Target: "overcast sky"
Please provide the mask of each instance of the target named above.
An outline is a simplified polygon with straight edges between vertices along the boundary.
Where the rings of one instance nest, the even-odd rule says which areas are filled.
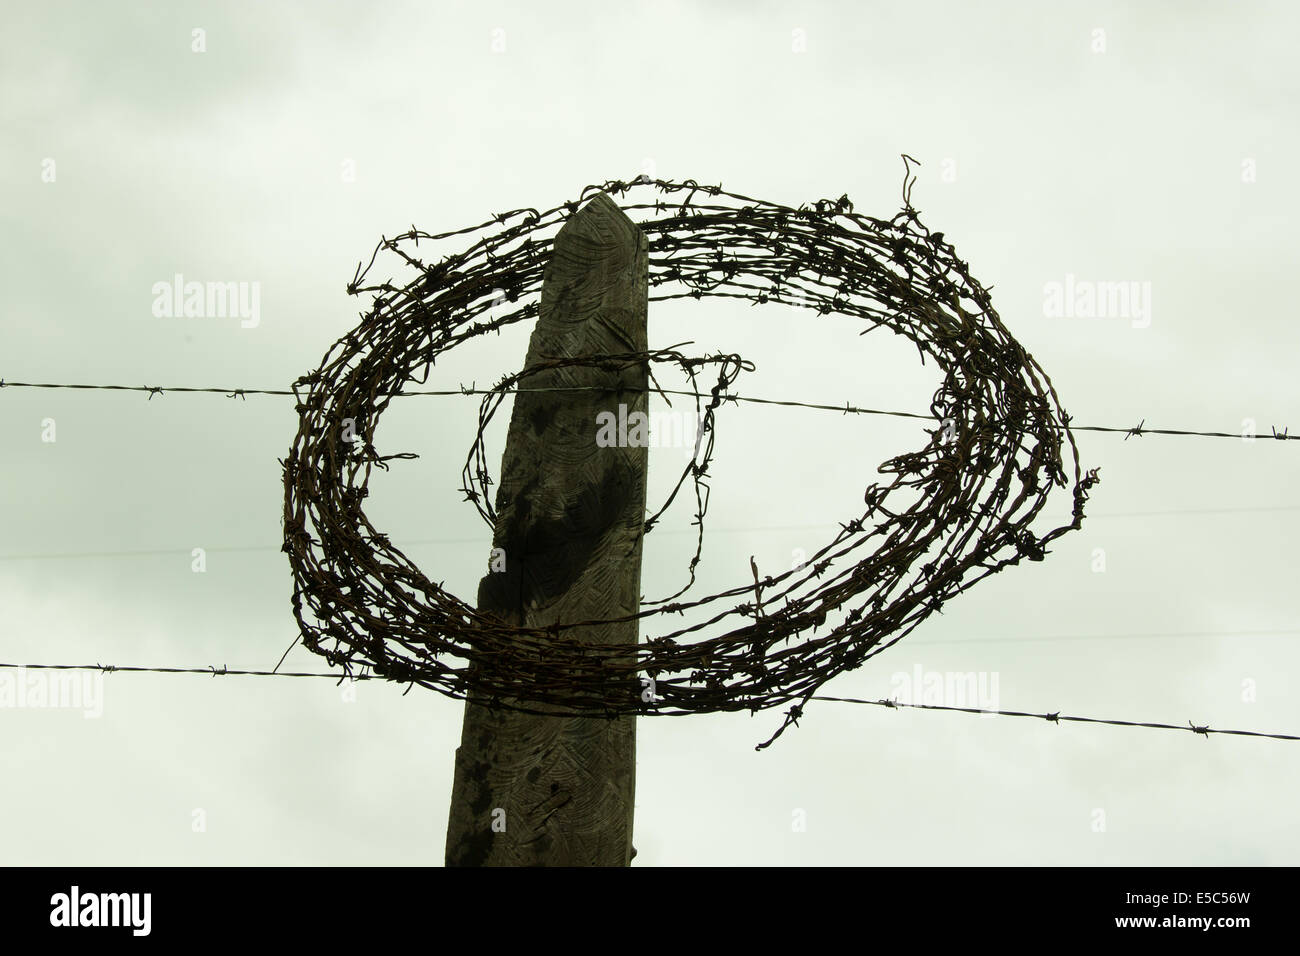
[[[311,370],[366,306],[343,288],[383,234],[460,229],[506,209],[553,206],[608,178],[689,178],[791,206],[848,193],[860,212],[888,219],[899,209],[903,151],[922,162],[912,201],[988,287],[1006,327],[1042,365],[1077,424],[1229,431],[1300,425],[1294,273],[1297,213],[1295,10],[1287,3],[592,3],[12,4],[0,40],[1,375],[9,381],[281,388]],[[778,713],[642,719],[638,731],[636,864],[1296,864],[1300,855],[1293,796],[1300,783],[1300,743],[815,702],[799,726],[760,754]],[[1300,733],[1294,591],[1300,450],[1293,442],[1077,433],[1083,466],[1102,468],[1083,529],[1057,541],[1046,561],[1008,569],[954,599],[906,640],[822,692],[878,699],[906,691],[901,675],[981,674],[1005,709]],[[363,683],[352,701],[330,681],[118,673],[103,679],[102,717],[38,706],[0,708],[8,785],[0,791],[2,864],[440,864],[462,703],[419,689]],[[0,392],[0,662],[272,668],[294,638],[279,469],[298,425],[291,398],[6,389]],[[742,405],[721,413],[701,594],[735,583],[829,541],[887,457],[924,445],[924,422]],[[708,300],[650,306],[649,344],[739,351],[758,365],[736,385],[745,394],[925,412],[939,377],[904,339],[858,338],[854,321]],[[477,404],[460,396],[394,402],[377,435],[382,450],[420,453],[374,479],[366,513],[432,578],[468,600],[485,568],[491,535],[458,489]],[[258,320],[156,316],[154,287],[175,277],[258,284]],[[1051,314],[1050,283],[1137,282],[1146,313],[1094,318]],[[522,362],[528,326],[438,365],[431,388],[493,380]],[[643,579],[649,596],[675,591],[691,549],[688,512],[647,539]],[[681,451],[660,448],[651,455],[651,498],[682,465]],[[285,667],[320,671],[325,662],[296,647]],[[1047,512],[1063,519],[1071,500],[1060,490]]]

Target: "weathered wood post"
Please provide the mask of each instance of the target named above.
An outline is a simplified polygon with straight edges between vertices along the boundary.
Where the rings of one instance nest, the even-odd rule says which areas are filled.
[[[646,494],[647,447],[598,446],[597,415],[610,411],[622,421],[647,408],[647,363],[616,371],[583,366],[547,370],[523,380],[520,388],[611,387],[626,391],[518,392],[515,397],[497,496],[493,554],[504,558],[504,569],[488,573],[479,584],[478,607],[518,626],[539,627],[632,614],[640,608],[640,569]],[[473,695],[465,706],[461,745],[457,750],[445,856],[448,865],[626,866],[631,860],[635,770],[635,718],[537,716],[487,707]],[[648,240],[606,194],[599,193],[567,221],[556,237],[552,259],[544,274],[539,316],[526,354],[528,367],[552,358],[644,351],[647,347]],[[568,640],[635,645],[639,636],[635,622],[564,631]]]

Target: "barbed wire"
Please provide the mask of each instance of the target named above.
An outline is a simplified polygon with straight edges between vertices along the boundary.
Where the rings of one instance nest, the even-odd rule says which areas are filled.
[[[163,386],[141,386],[109,384],[59,383],[10,382],[0,378],[0,389],[9,388],[96,390],[148,392],[150,401],[155,395],[169,393],[203,393],[224,394],[228,398],[243,398],[247,395],[262,395],[293,396],[294,392],[289,390],[213,387]]]
[[[1169,729],[1209,736],[1213,734],[1243,736],[1292,741],[1300,740],[1300,735],[1214,728],[1189,722],[1185,725],[1166,723],[1099,718],[1055,713],[1037,713],[1009,710],[972,708],[931,704],[923,704],[884,699],[877,700],[814,695],[811,700],[877,706],[894,709],[907,708],[970,714],[1038,718],[1052,723],[1075,722],[1152,729]],[[27,664],[0,662],[0,669],[74,671],[94,671],[104,673],[142,673],[202,675],[212,677],[238,676],[328,679],[340,684],[348,680],[387,680],[379,675],[362,673],[343,675],[318,672],[272,671],[209,666],[205,667],[155,667],[128,665]],[[766,745],[760,745],[755,749],[764,749]]]
[[[1295,735],[1242,730],[1212,728],[1207,725],[1197,725],[1190,721],[1186,725],[1157,722],[1135,721],[1068,715],[1058,712],[1040,713],[994,709],[984,709],[932,704],[925,704],[884,699],[878,700],[824,696],[814,696],[814,700],[877,706],[889,708],[901,708],[1041,719],[1052,723],[1075,722],[1155,729],[1165,729],[1196,733],[1207,737],[1212,734],[1256,737],[1291,741],[1300,740],[1300,735]]]
[[[847,196],[793,209],[688,181],[611,181],[546,212],[514,209],[478,226],[435,235],[416,230],[379,242],[367,266],[358,265],[348,293],[375,295],[363,323],[331,346],[317,371],[294,382],[291,390],[180,388],[171,391],[296,395],[300,424],[285,468],[284,546],[294,572],[293,608],[305,646],[348,674],[358,664],[392,680],[535,713],[666,714],[766,708],[800,699],[806,704],[821,684],[897,642],[955,594],[1023,559],[1042,561],[1052,540],[1079,527],[1096,468],[1082,475],[1070,423],[1045,372],[1002,326],[987,294],[942,236],[924,227],[912,205],[905,173],[904,208],[889,222],[855,214]],[[701,419],[707,440],[681,476],[695,485],[700,541],[709,496],[700,494],[712,450],[713,412],[723,404],[743,401],[942,422],[923,449],[886,460],[878,472],[896,476],[887,486],[868,484],[863,515],[852,517],[806,566],[763,578],[751,559],[753,582],[686,603],[666,602],[623,618],[519,629],[475,610],[423,576],[367,519],[360,507],[372,469],[414,454],[379,455],[372,441],[376,421],[391,398],[417,394],[482,394],[479,435],[466,465],[464,492],[492,524],[483,430],[502,397],[512,391],[571,391],[569,387],[522,389],[516,383],[569,364],[624,368],[672,362],[691,376],[691,390],[650,390],[709,400]],[[571,358],[533,365],[485,390],[418,392],[404,386],[425,383],[437,357],[464,341],[539,314],[537,302],[479,319],[502,302],[517,303],[538,291],[552,241],[539,233],[564,222],[593,190],[620,196],[641,187],[689,194],[683,203],[628,204],[621,208],[671,214],[638,223],[651,242],[651,285],[678,283],[691,291],[651,297],[653,301],[706,295],[795,304],[855,317],[907,337],[946,374],[926,414],[740,396],[730,386],[750,366],[738,355],[692,356],[673,350]],[[633,647],[575,643],[565,631],[689,610],[752,594],[748,600]],[[1070,484],[1060,452],[1065,439],[1073,460],[1073,520],[1040,536],[1030,529],[1052,488]],[[484,233],[467,249],[429,266],[413,254],[421,241]],[[396,253],[418,276],[400,287],[387,280],[364,286],[381,250]],[[1132,429],[1074,426],[1096,431],[1243,438],[1231,433],[1145,428],[1145,419]],[[717,364],[719,381],[707,394],[695,387],[695,370]],[[699,639],[697,632],[733,617],[752,619],[716,637]],[[849,569],[830,569],[875,538],[878,549]],[[909,489],[921,500],[895,513],[883,505]],[[940,553],[902,586],[919,560],[938,544]],[[161,386],[106,386],[161,396]],[[0,387],[65,387],[53,383],[0,383]],[[692,201],[698,191],[722,203]],[[646,700],[645,680],[658,687]]]
[[[318,370],[294,382],[300,426],[284,465],[284,547],[294,573],[293,607],[305,647],[348,672],[355,666],[462,699],[474,692],[485,704],[536,713],[600,716],[758,710],[812,697],[823,683],[896,643],[955,594],[1023,559],[1041,562],[1054,539],[1079,527],[1097,469],[1082,474],[1070,424],[1044,371],[1004,328],[986,292],[942,236],[924,226],[910,203],[906,173],[903,210],[887,221],[855,214],[847,195],[794,209],[689,181],[610,181],[548,211],[514,210],[473,227],[435,235],[414,229],[378,243],[367,265],[359,264],[347,291],[375,297],[361,324],[329,348]],[[764,577],[750,558],[751,581],[696,600],[664,603],[615,619],[517,628],[476,609],[428,579],[373,526],[360,507],[372,469],[410,454],[380,455],[372,442],[376,422],[391,399],[426,381],[435,362],[455,345],[540,314],[537,299],[557,228],[594,192],[620,198],[644,188],[661,194],[651,203],[623,203],[626,214],[655,213],[637,223],[650,242],[650,285],[681,289],[651,299],[715,296],[806,305],[818,315],[842,314],[905,336],[944,373],[927,417],[940,424],[920,450],[893,457],[877,469],[893,481],[866,485],[864,511],[841,523],[838,534],[800,567]],[[713,413],[747,364],[737,355],[690,356],[675,349],[546,361],[497,382],[505,390],[531,375],[544,385],[559,362],[619,369],[668,362],[692,373],[713,363],[719,380],[706,394],[692,383],[691,394],[709,401],[694,459],[683,474],[697,485],[695,521],[703,525],[706,497],[698,492],[712,452]],[[700,617],[634,646],[577,641],[584,628],[687,612]],[[1068,444],[1073,483],[1072,521],[1040,535],[1030,528],[1054,487],[1071,485],[1062,445]],[[477,504],[487,501],[491,478],[477,441],[462,490]],[[416,276],[402,286],[368,277],[381,251],[393,252]],[[419,243],[478,235],[466,249],[429,264],[418,258]],[[484,399],[478,433],[501,394],[494,387]],[[909,493],[915,502],[886,507]],[[661,197],[685,192],[682,203]],[[520,541],[506,555],[525,553]]]
[[[0,378],[0,388],[68,389],[133,391],[149,393],[149,398],[169,392],[222,394],[229,398],[244,398],[249,395],[291,396],[296,393],[291,390],[215,387],[145,386],[53,383],[7,382]],[[1300,435],[1290,436],[1288,425],[1279,432],[1276,425],[1270,425],[1270,435],[1208,430],[1148,428],[1144,417],[1137,426],[1101,426],[1069,424],[1071,431],[1125,434],[1125,438],[1153,435],[1229,438],[1248,442],[1252,439],[1300,440]],[[885,416],[934,421],[933,415],[913,412],[857,406],[848,401],[841,403],[807,402],[795,400],[762,398],[724,391],[721,395],[722,403],[741,403],[793,407],[834,412],[842,414]],[[463,385],[455,389],[431,390],[404,390],[391,397],[446,396],[490,396],[531,392],[609,392],[613,389],[600,386],[559,386],[547,388],[501,387],[486,389]],[[691,390],[629,387],[619,390],[628,393],[645,392],[703,399],[711,398],[710,394]]]
[[[131,665],[93,664],[54,664],[42,663],[34,664],[0,663],[0,669],[75,671],[96,671],[107,673],[200,674],[211,676],[233,676],[315,678],[331,679],[339,683],[349,680],[384,680],[377,675],[361,673],[344,675],[314,672],[244,669],[233,669],[226,666],[180,667],[162,667]]]
[[[84,551],[0,553],[0,561],[49,560],[95,558],[144,557],[181,554],[192,556],[193,546],[176,546],[168,548],[151,548]],[[1109,512],[1089,515],[1090,521],[1123,518],[1199,515],[1237,515],[1300,512],[1300,506],[1277,505],[1234,508],[1197,508],[1123,512]],[[711,535],[783,531],[826,530],[838,526],[833,521],[811,523],[712,528]],[[405,546],[410,547],[449,544],[483,544],[484,535],[405,539]],[[253,545],[222,545],[206,547],[205,551],[210,553],[283,552],[282,542]],[[661,535],[696,534],[688,529],[664,528],[655,530]],[[1066,520],[1063,515],[1043,515],[1051,520]]]

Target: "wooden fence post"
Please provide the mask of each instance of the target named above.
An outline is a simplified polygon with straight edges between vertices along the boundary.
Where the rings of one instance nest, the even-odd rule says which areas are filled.
[[[648,362],[615,371],[586,366],[549,369],[522,380],[519,388],[608,387],[625,391],[520,391],[515,397],[497,495],[492,570],[481,580],[477,606],[517,626],[534,627],[635,614],[640,608],[640,576],[648,455],[645,444],[604,447],[597,440],[599,414],[610,411],[621,423],[647,408]],[[622,866],[631,860],[635,772],[635,718],[536,716],[490,707],[474,694],[465,704],[461,744],[457,750],[446,846],[446,865]],[[560,229],[544,277],[539,316],[527,352],[528,367],[555,358],[647,350],[648,240],[605,193],[598,193]],[[565,630],[567,640],[636,645],[639,622]]]

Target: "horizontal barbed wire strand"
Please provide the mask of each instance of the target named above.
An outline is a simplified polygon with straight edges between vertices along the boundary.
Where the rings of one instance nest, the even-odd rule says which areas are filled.
[[[190,555],[195,546],[128,550],[107,550],[76,552],[52,552],[9,554],[0,554],[0,561],[43,560],[119,557],[144,557],[181,554]],[[1228,515],[1260,513],[1300,512],[1300,506],[1278,506],[1208,509],[1174,509],[1140,512],[1117,512],[1089,515],[1090,522],[1105,519],[1215,514]],[[836,527],[834,521],[802,524],[745,527],[715,528],[710,530],[710,535],[753,533],[783,531],[826,530]],[[487,539],[483,535],[440,538],[420,538],[403,542],[409,547],[449,544],[483,544]],[[204,548],[204,552],[219,553],[263,552],[282,552],[282,543],[272,544],[213,546]],[[688,529],[656,528],[657,533],[664,535],[682,535],[695,533]],[[1043,515],[1047,520],[1067,520],[1067,515]]]
[[[150,401],[154,395],[172,392],[222,394],[229,398],[240,398],[249,395],[294,396],[293,390],[209,387],[180,387],[11,382],[0,380],[0,388],[106,390],[148,392]],[[1124,434],[1128,437],[1155,435],[1231,438],[1244,441],[1251,437],[1284,441],[1300,439],[1300,435],[1290,437],[1288,425],[1280,433],[1271,425],[1272,434],[1249,436],[1238,433],[1204,430],[1147,428],[1143,418],[1139,425],[1130,427],[1114,426],[1095,426],[1070,424],[1071,430]],[[850,403],[837,404],[771,399],[724,393],[720,396],[724,402],[738,402],[832,411],[844,414],[860,414],[899,417],[930,421],[935,420],[933,415],[855,406]],[[481,396],[527,392],[570,391],[605,391],[597,386],[567,386],[548,388],[525,388],[479,389],[475,387],[441,390],[416,390],[404,391],[392,397],[439,396]],[[708,393],[688,390],[648,388],[646,392],[703,399],[711,397]],[[639,393],[643,389],[623,389]]]
[[[1207,737],[1212,734],[1254,737],[1290,741],[1300,740],[1300,735],[1214,728],[1189,722],[1186,726],[1161,722],[1134,721],[1049,713],[1039,713],[911,703],[892,700],[876,700],[817,695],[811,700],[878,706],[893,709],[905,708],[982,715],[1035,718],[1055,723],[1074,722],[1138,728],[1175,730],[1200,734]],[[370,674],[341,675],[317,672],[294,672],[236,669],[225,667],[152,667],[128,665],[19,664],[15,663],[0,663],[0,669],[74,671],[94,671],[104,673],[142,673],[203,675],[212,677],[235,676],[329,679],[339,683],[345,680],[388,680],[378,675]]]
[[[1240,730],[1211,728],[1207,725],[1196,725],[1189,722],[1186,726],[1161,722],[1132,721],[1050,713],[1041,714],[1029,712],[958,707],[946,705],[924,704],[886,700],[874,700],[825,696],[813,696],[813,700],[885,707],[893,709],[902,708],[1000,716],[1035,718],[1057,723],[1064,721],[1118,726],[1176,730],[1200,734],[1207,737],[1212,734],[1259,737],[1280,740],[1300,741],[1300,735],[1296,735]]]

